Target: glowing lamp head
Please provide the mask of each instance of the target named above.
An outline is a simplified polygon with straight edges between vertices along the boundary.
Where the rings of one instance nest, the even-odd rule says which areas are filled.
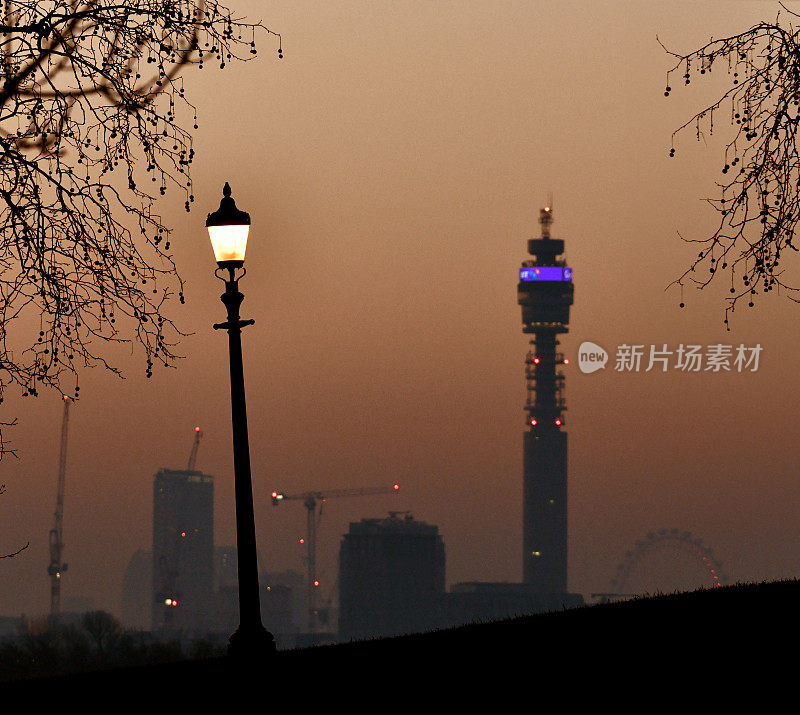
[[[219,208],[216,212],[208,214],[206,224],[217,264],[221,267],[237,267],[243,265],[250,224],[250,218],[249,214],[238,209],[231,195],[231,188],[226,181],[223,191],[223,196]]]

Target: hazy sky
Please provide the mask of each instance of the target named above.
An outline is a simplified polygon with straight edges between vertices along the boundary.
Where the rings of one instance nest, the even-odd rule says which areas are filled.
[[[329,500],[321,520],[318,559],[325,594],[334,587],[339,538],[350,522],[400,509],[440,528],[447,550],[447,582],[521,580],[521,514],[525,338],[516,299],[517,271],[529,237],[539,235],[538,208],[553,194],[555,237],[565,238],[576,286],[570,331],[561,341],[567,356],[588,339],[612,352],[608,369],[587,376],[567,367],[569,466],[569,590],[585,594],[607,590],[624,553],[649,531],[675,527],[703,538],[734,582],[797,576],[799,559],[797,446],[800,442],[797,305],[773,293],[754,310],[737,310],[731,333],[723,331],[725,278],[717,290],[680,292],[666,289],[697,253],[677,235],[703,237],[715,220],[702,198],[711,194],[722,161],[717,145],[681,139],[676,159],[667,158],[671,132],[714,97],[714,85],[696,81],[664,98],[665,73],[672,63],[655,38],[681,52],[777,15],[778,3],[741,0],[551,2],[498,0],[355,2],[229,0],[229,6],[283,34],[284,59],[267,37],[253,63],[186,73],[187,89],[199,112],[194,171],[196,207],[188,216],[177,193],[162,205],[175,230],[173,246],[188,287],[177,317],[188,332],[179,368],[145,378],[144,358],[121,351],[126,381],[97,369],[81,375],[81,399],[71,413],[64,534],[67,563],[61,597],[90,596],[95,606],[119,613],[123,570],[135,550],[151,546],[153,475],[160,467],[185,468],[196,424],[204,430],[197,467],[216,477],[216,543],[235,543],[227,339],[210,326],[225,319],[204,220],[218,206],[224,181],[252,220],[242,314],[257,321],[243,336],[258,541],[265,570],[302,569],[305,512],[300,502],[271,507],[269,492],[401,484],[401,495]],[[54,510],[62,407],[58,394],[5,399],[4,414],[21,420],[10,436],[20,458],[0,461],[0,553],[32,542],[22,556],[0,561],[0,615],[41,614],[49,609],[48,536]],[[757,373],[615,372],[612,356],[621,344],[657,345],[721,343],[764,347]],[[697,564],[684,555],[673,566],[686,585],[697,585]]]

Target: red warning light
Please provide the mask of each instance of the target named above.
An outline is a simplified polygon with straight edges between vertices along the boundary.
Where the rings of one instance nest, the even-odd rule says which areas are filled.
[[[555,422],[556,425],[559,426],[563,423],[562,422],[560,419],[556,419]]]
[[[534,364],[538,364],[540,363],[540,359],[537,357],[533,359]]]
[[[568,358],[564,358],[563,363],[564,364],[566,365],[569,364],[569,360]]]
[[[532,426],[536,426],[538,423],[536,419],[532,419],[530,423]]]
[[[396,492],[400,488],[398,483],[396,483],[393,486],[393,488]]]
[[[301,537],[299,540],[300,545],[305,543],[305,539]]]
[[[185,538],[187,535],[188,534],[184,531],[181,532],[181,537]]]
[[[320,582],[317,580],[316,579],[313,583],[314,587],[318,587],[320,586]]]
[[[543,209],[544,212],[548,213],[551,211],[551,207],[549,206],[545,206]]]

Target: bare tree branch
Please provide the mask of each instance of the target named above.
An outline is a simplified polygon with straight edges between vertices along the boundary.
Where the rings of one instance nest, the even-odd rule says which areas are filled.
[[[249,23],[213,0],[0,0],[0,337],[0,403],[9,386],[17,386],[23,396],[37,396],[43,386],[60,389],[64,376],[72,375],[76,398],[78,367],[99,364],[119,374],[118,368],[103,357],[103,344],[131,341],[142,347],[148,378],[155,364],[174,366],[176,345],[182,334],[168,313],[175,301],[184,303],[183,284],[170,253],[170,231],[156,211],[156,201],[171,187],[182,191],[188,212],[194,199],[189,169],[195,157],[188,120],[197,129],[197,112],[186,96],[180,73],[186,66],[224,68],[234,61],[247,61],[256,54],[256,35],[264,31],[276,38],[281,58],[280,36],[258,22]]]
[[[774,23],[761,22],[742,33],[710,42],[685,56],[666,50],[678,60],[667,73],[665,95],[670,96],[672,80],[679,76],[687,86],[696,75],[728,74],[730,85],[715,102],[696,114],[673,133],[670,156],[674,156],[676,138],[687,130],[693,130],[698,140],[718,129],[721,121],[732,128],[732,136],[725,146],[717,197],[705,199],[719,214],[719,225],[710,237],[684,240],[701,245],[701,250],[685,273],[674,282],[680,285],[693,284],[701,288],[726,269],[730,275],[730,295],[724,321],[727,326],[729,314],[743,298],[753,308],[756,296],[782,287],[791,300],[800,301],[800,287],[785,277],[783,260],[788,252],[800,251],[800,242],[795,236],[800,216],[800,153],[798,149],[798,125],[800,121],[800,32],[791,26],[791,20],[799,16],[784,8],[790,22],[782,24],[780,14]]]
[[[28,542],[16,551],[8,554],[0,555],[0,559],[11,558],[15,557],[21,553],[29,547],[29,542]]]

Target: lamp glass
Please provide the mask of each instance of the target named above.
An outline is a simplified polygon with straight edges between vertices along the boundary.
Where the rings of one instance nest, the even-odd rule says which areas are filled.
[[[208,231],[217,263],[232,261],[244,261],[247,241],[249,230],[249,224],[208,226]]]

